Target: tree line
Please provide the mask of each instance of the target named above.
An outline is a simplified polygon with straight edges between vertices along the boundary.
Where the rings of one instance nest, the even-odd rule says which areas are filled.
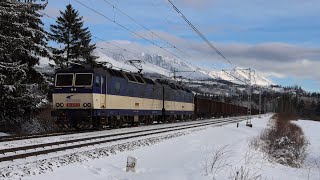
[[[297,119],[307,119],[316,120],[320,121],[320,100],[317,98],[311,98],[308,96],[304,96],[297,94],[283,93],[276,99],[278,99],[277,112],[283,115],[292,116],[296,118]]]

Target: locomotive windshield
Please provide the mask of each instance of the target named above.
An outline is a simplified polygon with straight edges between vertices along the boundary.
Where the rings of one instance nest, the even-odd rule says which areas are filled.
[[[92,86],[92,74],[90,73],[76,73],[75,76],[75,86]]]
[[[65,87],[72,86],[73,82],[73,74],[69,73],[71,74],[58,74],[56,75],[56,79],[55,86],[60,87]]]

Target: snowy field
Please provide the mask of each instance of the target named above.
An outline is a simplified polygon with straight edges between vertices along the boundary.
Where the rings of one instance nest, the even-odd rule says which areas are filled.
[[[242,167],[246,170],[253,176],[258,176],[262,179],[320,179],[320,171],[315,166],[307,165],[301,169],[292,168],[269,162],[260,152],[253,150],[248,146],[250,139],[257,136],[263,129],[267,127],[271,116],[267,116],[260,119],[258,118],[253,119],[253,128],[246,127],[245,122],[241,122],[238,128],[233,124],[215,127],[210,127],[195,131],[154,143],[147,145],[139,146],[130,150],[119,151],[99,159],[87,159],[84,161],[75,162],[58,168],[53,168],[52,171],[47,171],[43,174],[23,177],[22,179],[35,180],[72,179],[82,180],[131,179],[147,180],[182,179],[192,179],[196,180],[200,179],[231,179],[235,172]],[[320,161],[320,139],[319,135],[320,127],[320,123],[312,121],[298,121],[297,124],[303,128],[304,132],[311,144],[309,147],[309,156],[307,157],[306,164],[315,160]],[[212,173],[205,165],[215,151],[224,146],[224,159],[218,162],[222,167],[214,166]],[[135,173],[125,171],[126,160],[129,155],[137,158],[137,167]]]

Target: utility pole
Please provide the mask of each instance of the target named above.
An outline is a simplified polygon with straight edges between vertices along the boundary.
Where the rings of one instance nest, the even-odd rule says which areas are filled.
[[[259,93],[259,118],[261,118],[261,107],[262,109],[261,104],[262,106],[261,99],[261,90]]]
[[[228,72],[225,70],[221,70],[224,72],[228,75],[246,84],[247,86],[248,101],[247,106],[247,119],[246,126],[251,127],[252,127],[251,119],[252,119],[252,84],[252,76],[254,72],[251,68],[245,69],[237,69],[235,68]],[[236,70],[241,70],[242,72],[247,71],[248,71],[248,77],[246,78],[236,72]]]
[[[248,98],[247,113],[247,120],[246,125],[250,127],[252,127],[251,119],[252,117],[251,110],[252,104],[251,99],[252,101],[252,93],[251,78],[251,68],[248,69],[248,74],[249,74],[247,87],[248,89]]]
[[[264,112],[266,115],[267,111],[267,106],[266,97],[264,97]]]

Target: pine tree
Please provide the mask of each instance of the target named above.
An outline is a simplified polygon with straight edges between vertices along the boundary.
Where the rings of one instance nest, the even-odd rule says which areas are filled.
[[[41,16],[38,11],[44,9],[46,4],[21,3],[15,0],[2,0],[0,3],[0,72],[0,123],[4,124],[18,131],[23,127],[23,123],[27,122],[34,118],[38,110],[39,104],[42,100],[44,94],[38,88],[44,84],[44,79],[41,73],[37,72],[33,67],[39,63],[39,56],[47,56],[48,54],[46,46],[46,32],[42,29],[43,24],[41,20]]]
[[[78,12],[69,4],[64,12],[60,11],[60,16],[57,18],[56,25],[51,25],[50,29],[52,33],[51,32],[50,38],[64,47],[60,48],[53,48],[53,58],[59,69],[60,68],[65,68],[69,67],[70,63],[76,62],[75,63],[87,64],[96,65],[95,60],[96,58],[93,54],[93,50],[96,48],[94,44],[90,44],[91,40],[91,34],[88,28],[83,28],[83,24],[82,17],[80,17]]]

